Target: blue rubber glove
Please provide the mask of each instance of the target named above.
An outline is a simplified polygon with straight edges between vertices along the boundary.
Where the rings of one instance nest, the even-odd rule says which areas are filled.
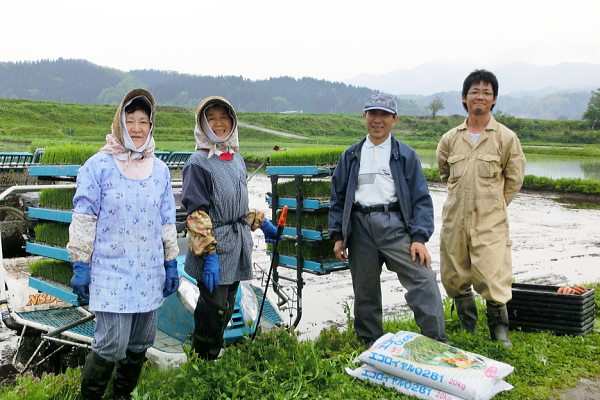
[[[90,276],[90,269],[89,264],[84,262],[78,261],[73,264],[73,270],[74,274],[71,279],[70,284],[76,294],[83,300],[89,302],[89,286],[91,281]]]
[[[164,264],[166,275],[166,280],[165,287],[163,290],[163,295],[165,298],[177,291],[179,284],[179,277],[177,269],[177,262],[174,258],[174,260],[166,261]]]
[[[265,220],[260,227],[262,230],[264,234],[265,238],[265,242],[270,243],[274,243],[277,241],[284,240],[282,239],[284,238],[280,236],[277,240],[277,227],[270,222],[272,221],[266,220]]]
[[[213,253],[205,256],[204,257],[203,282],[209,292],[211,292],[219,287],[220,271],[221,268],[219,263],[217,254]]]

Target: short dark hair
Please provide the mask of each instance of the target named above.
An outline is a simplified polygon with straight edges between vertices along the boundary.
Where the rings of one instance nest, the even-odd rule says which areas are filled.
[[[463,98],[467,96],[467,93],[473,84],[477,84],[481,82],[491,84],[495,99],[498,95],[498,82],[496,76],[492,72],[482,69],[474,71],[468,75],[463,84],[462,95]],[[468,113],[467,106],[463,101],[463,106]],[[494,104],[491,108],[493,111]]]
[[[133,113],[138,110],[144,111],[149,118],[151,115],[151,108],[147,101],[146,101],[141,98],[134,98],[131,103],[125,107],[125,113],[128,114]]]

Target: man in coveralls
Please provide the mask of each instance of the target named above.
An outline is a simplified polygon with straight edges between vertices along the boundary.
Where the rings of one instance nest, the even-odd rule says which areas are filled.
[[[512,270],[507,207],[522,186],[525,168],[525,158],[517,135],[492,117],[491,111],[496,103],[498,92],[498,82],[493,73],[485,70],[476,70],[465,79],[462,92],[463,105],[468,114],[464,123],[444,134],[438,145],[437,154],[440,177],[447,184],[448,196],[443,208],[441,238],[441,272],[442,282],[448,295],[453,298],[463,329],[476,334],[478,315],[472,287],[486,300],[487,316],[491,339],[495,341],[500,340],[505,347],[512,347],[508,334],[508,316],[506,304],[511,298]]]
[[[341,155],[331,180],[332,190],[329,218],[329,233],[335,242],[334,251],[336,258],[341,261],[349,261],[355,299],[354,310],[354,327],[358,338],[368,346],[383,335],[382,320],[382,299],[380,278],[383,262],[390,271],[394,271],[407,291],[405,298],[414,315],[422,334],[440,342],[447,343],[443,308],[435,271],[431,267],[431,257],[425,245],[434,230],[433,205],[419,159],[413,149],[393,137],[389,132],[398,120],[396,102],[392,96],[385,94],[376,94],[367,99],[363,113],[368,135],[359,142],[351,146]]]

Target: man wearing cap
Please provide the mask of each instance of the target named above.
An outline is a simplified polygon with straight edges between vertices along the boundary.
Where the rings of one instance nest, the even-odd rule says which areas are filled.
[[[382,320],[382,300],[380,278],[383,262],[390,271],[396,273],[401,284],[407,291],[405,298],[414,315],[422,334],[436,340],[447,343],[443,308],[435,271],[431,267],[431,258],[425,245],[434,230],[433,204],[418,156],[414,150],[391,135],[391,129],[398,120],[396,103],[393,96],[386,94],[376,94],[367,99],[363,114],[368,134],[364,139],[345,150],[339,160],[332,177],[332,190],[329,218],[329,233],[335,244],[333,249],[337,260],[349,262],[355,299],[354,310],[354,326],[357,337],[368,346],[383,335]]]

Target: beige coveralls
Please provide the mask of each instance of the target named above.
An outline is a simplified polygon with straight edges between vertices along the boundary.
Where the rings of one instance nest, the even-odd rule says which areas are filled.
[[[471,285],[484,299],[504,304],[511,299],[512,266],[511,259],[507,206],[513,199],[522,186],[525,168],[525,158],[517,134],[492,118],[473,146],[466,122],[444,134],[437,148],[437,155],[439,170],[442,181],[447,183],[448,196],[443,208],[441,238],[441,280],[449,297],[456,297],[469,289]]]

